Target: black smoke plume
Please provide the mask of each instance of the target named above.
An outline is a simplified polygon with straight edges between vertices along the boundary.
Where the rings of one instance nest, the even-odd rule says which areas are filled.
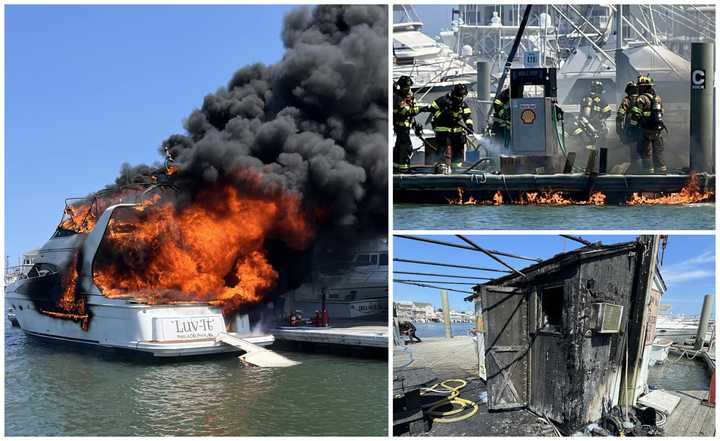
[[[286,51],[281,60],[273,65],[254,64],[237,70],[226,86],[205,97],[201,107],[193,111],[184,122],[185,134],[171,135],[160,147],[161,154],[168,157],[177,171],[172,179],[195,188],[221,180],[235,182],[246,192],[273,192],[279,190],[301,193],[305,206],[326,210],[327,222],[335,226],[374,230],[387,229],[387,71],[387,12],[385,6],[324,5],[312,8],[300,7],[285,16],[282,38]],[[133,167],[125,164],[116,183],[127,183],[151,172],[153,168],[144,165]],[[236,177],[248,171],[261,177],[251,182]]]

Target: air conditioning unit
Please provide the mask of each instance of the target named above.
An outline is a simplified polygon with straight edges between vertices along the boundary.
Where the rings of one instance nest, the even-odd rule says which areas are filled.
[[[598,333],[619,333],[621,324],[624,306],[610,303],[596,303],[592,305],[592,315],[595,326],[594,330]]]

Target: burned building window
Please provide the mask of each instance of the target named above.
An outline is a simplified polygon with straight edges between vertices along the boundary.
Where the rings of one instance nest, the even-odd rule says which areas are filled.
[[[540,291],[540,312],[539,316],[541,320],[540,325],[541,329],[555,330],[559,330],[562,325],[563,297],[563,286],[558,286],[556,287],[548,287]]]

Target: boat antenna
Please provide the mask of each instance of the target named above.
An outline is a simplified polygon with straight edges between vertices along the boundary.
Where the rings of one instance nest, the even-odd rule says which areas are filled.
[[[527,24],[532,7],[529,3],[526,7],[524,14],[517,33],[512,47],[510,51],[504,67],[503,72],[498,82],[498,84],[493,101],[498,100],[502,90],[505,80],[510,69],[523,35]],[[487,122],[487,126],[489,126],[493,116],[495,115],[491,105],[491,110],[488,114]]]

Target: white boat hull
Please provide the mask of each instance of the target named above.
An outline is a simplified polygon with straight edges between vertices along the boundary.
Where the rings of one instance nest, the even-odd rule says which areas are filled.
[[[110,348],[137,351],[160,357],[175,357],[230,352],[240,352],[238,348],[216,341],[216,336],[230,328],[232,334],[257,345],[268,345],[274,342],[273,335],[253,335],[247,315],[237,315],[233,323],[226,323],[219,308],[206,305],[152,305],[136,304],[125,301],[107,299],[107,304],[88,304],[91,317],[87,331],[82,329],[80,324],[71,320],[55,318],[38,312],[30,298],[11,292],[6,295],[6,302],[14,308],[20,328],[28,334],[40,337]]]
[[[386,317],[388,309],[388,302],[387,298],[380,298],[378,299],[367,299],[352,301],[340,301],[334,300],[326,302],[326,306],[330,319],[340,319],[361,318],[379,316]],[[319,311],[322,305],[320,301],[296,301],[296,309],[301,311],[305,317],[312,317],[315,311]]]

